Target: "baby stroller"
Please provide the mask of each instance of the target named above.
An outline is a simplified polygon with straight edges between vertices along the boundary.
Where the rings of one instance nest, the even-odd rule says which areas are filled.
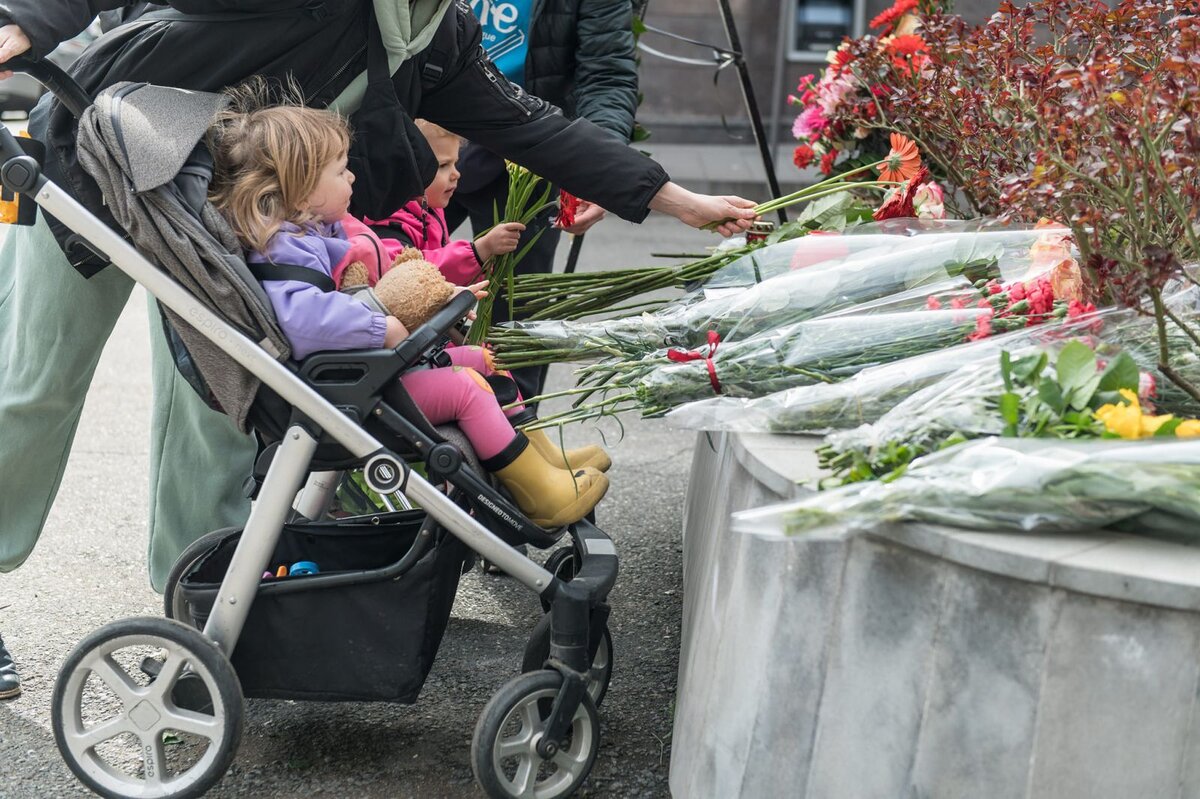
[[[234,758],[243,727],[243,697],[410,703],[416,700],[440,644],[463,568],[476,553],[539,595],[546,613],[531,634],[520,675],[498,690],[482,712],[472,742],[472,768],[488,796],[554,799],[572,794],[587,777],[599,747],[598,711],[612,669],[607,598],[618,573],[614,543],[589,520],[555,532],[538,528],[469,464],[470,455],[428,424],[395,377],[438,351],[448,331],[468,313],[474,298],[462,293],[394,350],[316,353],[297,365],[275,356],[259,287],[240,260],[200,223],[213,221],[204,197],[212,166],[197,134],[216,97],[142,84],[117,84],[93,100],[51,63],[13,59],[7,66],[39,78],[81,122],[80,158],[105,192],[106,203],[129,232],[129,241],[41,174],[36,144],[0,129],[0,177],[7,200],[20,196],[19,222],[29,224],[32,200],[141,285],[170,313],[179,364],[218,396],[227,412],[245,419],[264,445],[249,487],[255,501],[244,528],[212,532],[183,553],[170,576],[165,598],[167,618],[127,618],[87,635],[66,658],[56,682],[51,712],[56,744],[71,770],[92,790],[105,797],[189,797],[201,795],[220,779]],[[324,516],[335,472],[360,467],[369,488],[403,508],[338,520]],[[136,153],[136,129],[158,121],[187,127],[189,116],[194,124],[177,164],[168,152]],[[522,543],[548,549],[566,533],[572,540],[545,569],[513,549]],[[232,283],[251,312],[231,323],[209,289],[227,291]],[[92,133],[104,131],[109,158],[97,158]],[[161,140],[179,146],[178,128]],[[280,563],[286,572],[265,579]],[[419,461],[427,478],[410,468]]]

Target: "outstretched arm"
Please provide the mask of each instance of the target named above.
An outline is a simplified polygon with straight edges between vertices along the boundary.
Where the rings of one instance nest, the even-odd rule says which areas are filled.
[[[661,166],[586,120],[567,121],[559,109],[509,83],[491,63],[479,45],[479,23],[455,5],[446,24],[457,24],[457,56],[440,82],[423,93],[419,113],[423,117],[530,169],[575,195],[591,201],[630,221],[641,222],[653,207],[698,228],[733,217],[736,221],[720,225],[717,230],[728,233],[748,227],[753,216],[750,201],[697,195],[672,182]]]

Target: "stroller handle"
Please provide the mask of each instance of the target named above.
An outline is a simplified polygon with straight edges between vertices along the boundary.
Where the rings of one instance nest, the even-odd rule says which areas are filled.
[[[87,107],[92,104],[93,98],[64,70],[52,62],[22,55],[11,58],[0,66],[0,70],[10,70],[27,74],[42,84],[78,119]]]

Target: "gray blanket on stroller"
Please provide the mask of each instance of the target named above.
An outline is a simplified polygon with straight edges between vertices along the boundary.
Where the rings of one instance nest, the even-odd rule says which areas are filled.
[[[141,84],[119,83],[102,92],[81,118],[78,131],[78,152],[81,165],[96,180],[111,211],[141,253],[165,270],[197,299],[281,361],[290,357],[290,348],[276,321],[267,297],[244,263],[240,248],[228,224],[203,196],[208,184],[203,175],[178,177],[224,99],[219,95]],[[261,382],[189,323],[164,306],[162,310],[178,332],[196,368],[223,411],[243,430],[247,429],[246,417]]]

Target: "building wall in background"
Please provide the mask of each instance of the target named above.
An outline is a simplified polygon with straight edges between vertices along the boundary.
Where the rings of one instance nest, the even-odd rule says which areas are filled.
[[[642,52],[640,76],[644,98],[638,117],[657,142],[730,142],[726,129],[744,138],[749,132],[735,68],[724,69],[714,86],[715,67],[679,64]],[[793,4],[807,2],[816,25],[813,32],[820,37],[822,20],[837,24],[836,0],[730,0],[763,118],[768,125],[777,112],[781,121],[776,135],[785,139],[791,121],[785,101],[801,75],[823,68],[824,52],[799,57],[786,40],[791,32],[779,24]],[[691,39],[722,46],[727,43],[717,0],[649,0],[646,24]],[[693,59],[710,60],[713,51],[648,33],[643,38],[644,44],[657,50]],[[844,0],[850,6],[856,35],[865,32],[868,20],[892,5],[892,0]],[[958,0],[955,11],[974,21],[982,20],[995,11],[999,0]]]

